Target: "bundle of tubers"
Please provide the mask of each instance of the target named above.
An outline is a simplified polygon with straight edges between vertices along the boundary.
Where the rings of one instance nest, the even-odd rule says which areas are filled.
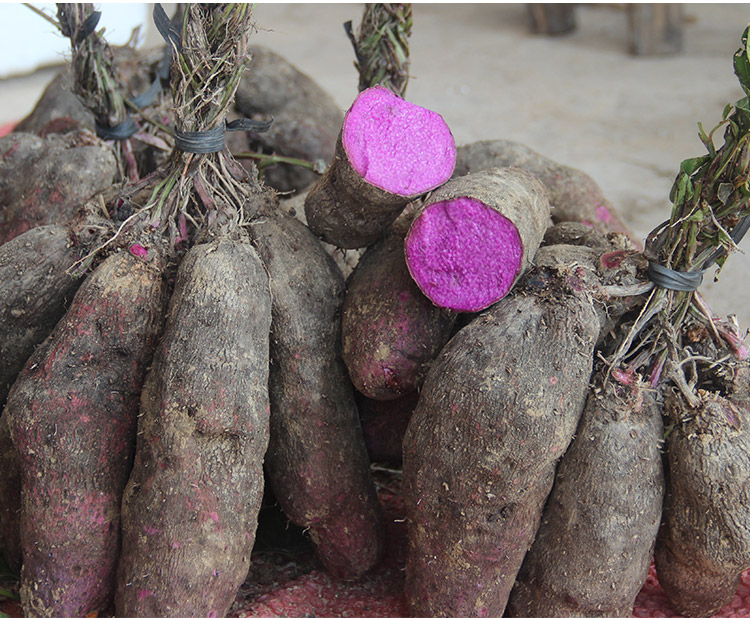
[[[458,148],[440,116],[404,100],[405,74],[386,75],[407,53],[390,49],[378,63],[367,55],[382,42],[402,44],[412,25],[408,5],[368,5],[355,47],[361,92],[337,127],[338,141],[327,172],[303,199],[310,227],[290,214],[254,166],[283,160],[282,144],[300,128],[294,128],[295,105],[274,80],[242,71],[278,61],[270,51],[247,48],[252,6],[190,4],[173,24],[158,6],[154,15],[172,58],[170,103],[175,147],[153,172],[123,141],[114,147],[73,125],[7,137],[0,183],[8,188],[0,216],[34,211],[6,172],[44,165],[47,150],[101,146],[114,163],[93,200],[84,188],[61,218],[18,224],[0,249],[0,397],[5,405],[0,421],[0,550],[19,575],[24,615],[223,616],[231,612],[252,561],[263,495],[307,538],[312,565],[326,571],[297,579],[298,589],[336,580],[336,590],[365,590],[375,580],[399,601],[393,616],[630,616],[652,563],[672,604],[686,616],[709,617],[730,600],[750,562],[748,536],[748,351],[735,324],[714,317],[697,292],[697,274],[724,261],[747,227],[748,102],[727,107],[724,147],[702,133],[709,154],[684,162],[672,193],[673,217],[649,236],[643,253],[591,178],[510,141],[485,141]],[[62,5],[59,15],[77,47],[95,43],[85,6]],[[241,164],[231,155],[225,131],[247,128],[256,151]],[[325,244],[363,250],[346,280]],[[750,59],[746,34],[734,68],[750,96]],[[312,614],[315,606],[293,609],[271,595],[260,604],[283,615]],[[92,105],[98,125],[128,122]],[[376,10],[396,29],[385,36]],[[246,117],[237,125],[226,117],[239,109]]]

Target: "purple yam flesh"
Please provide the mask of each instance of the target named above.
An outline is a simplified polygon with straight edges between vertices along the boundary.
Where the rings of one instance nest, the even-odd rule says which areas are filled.
[[[404,100],[383,87],[378,86],[362,91],[345,117],[342,132],[342,142],[352,167],[368,182],[391,193],[403,196],[415,196],[433,189],[447,181],[452,175],[456,159],[455,142],[448,126],[439,114]]]
[[[521,270],[523,246],[518,230],[509,219],[480,201],[469,197],[460,197],[455,199],[435,203],[427,207],[415,221],[407,237],[405,247],[407,262],[413,278],[424,294],[439,306],[463,312],[476,312],[492,304],[505,296],[513,285]]]

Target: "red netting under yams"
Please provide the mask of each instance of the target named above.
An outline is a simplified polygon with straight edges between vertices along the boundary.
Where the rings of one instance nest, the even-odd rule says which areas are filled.
[[[295,579],[290,579],[290,573],[295,570],[294,562],[290,560],[281,565],[274,565],[265,556],[255,557],[248,582],[241,592],[230,614],[230,618],[408,618],[407,608],[402,593],[406,538],[405,522],[399,518],[398,497],[383,493],[381,497],[387,510],[392,516],[388,531],[388,541],[384,559],[380,565],[360,581],[352,583],[338,581],[316,567]],[[636,600],[632,618],[680,618],[681,614],[676,613],[669,604],[658,582],[653,565],[647,580]],[[714,617],[719,618],[750,617],[750,568],[743,574],[741,584],[733,599]],[[256,573],[262,573],[266,583],[258,583]],[[274,569],[280,571],[278,576],[271,576]]]

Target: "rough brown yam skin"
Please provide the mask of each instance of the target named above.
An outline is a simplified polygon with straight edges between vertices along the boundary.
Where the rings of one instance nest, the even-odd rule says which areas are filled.
[[[21,535],[23,546],[23,569],[21,575],[21,598],[26,616],[79,616],[106,608],[111,601],[119,542],[119,509],[132,458],[136,429],[138,398],[146,368],[152,354],[163,317],[161,272],[128,254],[120,252],[105,260],[83,283],[64,318],[30,358],[10,392],[5,410],[13,442],[20,457],[22,484]]]
[[[683,405],[674,394],[667,399],[667,411],[687,420],[676,425],[669,436],[667,446],[669,464],[663,521],[655,551],[656,567],[660,583],[672,605],[681,613],[692,618],[708,618],[729,602],[737,588],[741,572],[750,565],[750,414],[750,403],[745,394],[733,393],[727,397],[703,392],[700,408],[694,410]],[[739,367],[740,380],[747,384],[749,367],[745,363]]]
[[[262,463],[268,440],[268,342],[271,309],[267,275],[250,244],[228,239],[192,247],[180,264],[162,338],[142,392],[135,463],[125,491],[122,509],[123,539],[121,559],[118,566],[115,604],[117,616],[165,617],[174,616],[224,617],[248,571],[263,488]]]
[[[526,287],[545,287],[553,277],[565,277],[571,286],[575,286],[579,292],[587,294],[597,313],[601,327],[598,343],[600,346],[617,325],[619,320],[625,313],[639,308],[645,301],[644,295],[634,296],[611,297],[599,291],[602,286],[631,286],[643,281],[647,262],[641,254],[630,250],[618,250],[606,251],[585,246],[563,245],[548,245],[540,248],[533,259],[537,270],[526,279]]]
[[[31,164],[13,155],[18,146],[20,134],[12,134],[0,139],[0,168],[5,179],[0,177],[0,186],[10,187],[10,191],[0,192],[0,245],[35,227],[53,224],[65,224],[72,220],[85,201],[114,183],[118,173],[116,160],[112,148],[87,131],[77,131],[62,135],[55,134],[42,139],[40,147],[41,151]]]
[[[340,132],[337,140],[334,158],[324,174],[311,188],[305,202],[305,215],[310,230],[325,242],[346,249],[365,247],[373,243],[383,236],[409,202],[418,196],[401,196],[386,191],[366,181],[352,166],[344,149]]]
[[[60,226],[45,226],[31,230],[0,246],[0,350],[0,407],[4,407],[9,390],[34,348],[46,338],[65,312],[68,303],[83,280],[70,277],[65,271],[75,262],[77,257],[67,230]],[[0,492],[0,546],[10,566],[16,571],[20,571],[22,556],[19,522],[21,503],[20,461],[11,440],[5,416],[0,418]]]
[[[506,617],[630,618],[636,596],[646,580],[661,517],[664,483],[660,449],[663,433],[661,414],[653,395],[641,382],[625,386],[611,379],[604,387],[600,378],[597,388],[590,393],[575,439],[559,463],[552,492],[549,497],[536,538],[524,561],[506,611]]]
[[[38,134],[52,121],[67,118],[93,132],[95,128],[93,115],[84,106],[72,91],[73,83],[72,72],[68,64],[53,79],[47,86],[32,111],[15,126],[14,131]]]
[[[44,340],[65,312],[68,303],[83,279],[75,279],[65,272],[75,263],[78,257],[68,230],[61,226],[42,226],[29,231],[0,246],[0,406],[4,405],[8,391],[26,361],[36,346]]]
[[[435,306],[420,290],[409,273],[404,256],[404,239],[412,218],[406,214],[396,221],[384,238],[367,248],[348,279],[342,314],[342,356],[352,382],[357,390],[369,398],[381,400],[396,399],[420,387],[431,362],[450,337],[456,316],[454,312]]]
[[[339,578],[356,579],[373,566],[381,555],[383,540],[383,520],[371,477],[352,387],[340,356],[340,314],[344,291],[343,280],[336,266],[307,228],[294,218],[277,211],[262,217],[251,224],[251,235],[268,272],[272,287],[273,307],[270,387],[271,403],[271,436],[266,462],[269,481],[288,519],[308,530],[321,561],[328,571]]]
[[[333,159],[337,137],[343,122],[344,115],[331,96],[308,76],[300,71],[279,54],[260,46],[253,46],[248,49],[252,57],[249,69],[243,73],[235,98],[235,109],[243,115],[265,121],[272,115],[274,122],[266,133],[250,133],[245,139],[244,150],[248,150],[250,143],[258,144],[278,155],[327,164]],[[319,176],[314,172],[300,166],[278,165],[265,169],[264,175],[265,182],[279,191],[301,190],[315,182]]]
[[[604,196],[599,186],[586,174],[576,169],[559,164],[541,155],[524,145],[516,142],[499,139],[475,142],[458,148],[454,177],[493,167],[519,167],[536,175],[547,188],[551,207],[551,215],[553,222],[570,221],[582,222],[604,233],[612,232],[623,233],[634,239],[633,234],[622,220],[612,205]]]
[[[544,245],[557,245],[562,244],[578,246],[584,246],[596,249],[607,250],[612,248],[611,244],[601,232],[582,223],[565,221],[558,223],[548,228],[544,235],[543,242]]]
[[[536,292],[521,289],[486,311],[456,334],[444,348],[429,371],[404,440],[403,494],[408,518],[409,554],[406,569],[406,594],[413,616],[448,617],[501,616],[522,560],[533,541],[554,476],[555,464],[569,445],[583,409],[600,322],[590,302],[560,279],[535,285]]]

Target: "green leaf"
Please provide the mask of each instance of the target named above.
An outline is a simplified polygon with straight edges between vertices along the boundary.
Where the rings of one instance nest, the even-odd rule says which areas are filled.
[[[676,179],[669,196],[672,203],[676,206],[683,203],[689,186],[692,189],[689,176],[683,172],[681,172]]]
[[[703,165],[710,160],[710,156],[704,154],[703,156],[687,159],[682,162],[680,168],[686,175],[691,176]]]
[[[735,53],[734,60],[734,71],[740,82],[741,86],[746,93],[750,95],[750,56],[748,48],[748,33],[750,26],[743,31],[742,40],[742,47]]]
[[[735,108],[744,112],[750,115],[750,97],[745,97],[735,102]]]
[[[725,206],[734,189],[732,183],[722,182],[724,183],[720,183],[717,189],[717,197]]]
[[[702,143],[709,149],[710,139],[708,135],[707,135],[701,122],[698,122],[699,137]]]

